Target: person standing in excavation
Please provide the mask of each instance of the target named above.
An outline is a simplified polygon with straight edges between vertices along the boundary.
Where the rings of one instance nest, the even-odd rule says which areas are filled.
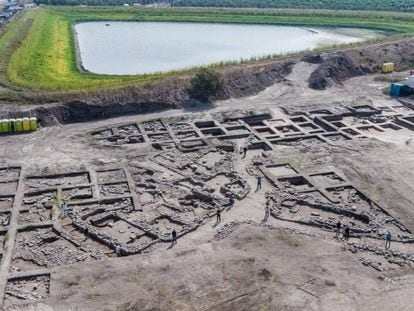
[[[175,229],[173,229],[172,234],[171,246],[175,245],[176,243],[177,245],[177,233]]]
[[[262,186],[262,178],[261,176],[257,176],[257,186],[256,191],[260,190]]]
[[[216,223],[220,223],[221,221],[221,212],[219,208],[217,209],[216,218]]]
[[[340,235],[341,229],[341,223],[339,220],[336,225],[336,238],[338,239]]]
[[[389,249],[391,245],[392,235],[390,231],[389,230],[386,234],[386,241],[385,248],[388,249]]]
[[[349,227],[346,227],[343,234],[343,239],[344,237],[345,241],[349,241],[350,235],[350,231]]]

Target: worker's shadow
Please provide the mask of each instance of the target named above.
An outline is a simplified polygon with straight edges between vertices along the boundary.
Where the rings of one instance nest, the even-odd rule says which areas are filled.
[[[221,220],[217,220],[215,224],[214,223],[212,227],[214,228],[218,226],[221,222]]]
[[[173,243],[169,243],[171,244],[167,247],[167,250],[169,250],[173,248],[177,243],[177,242]]]

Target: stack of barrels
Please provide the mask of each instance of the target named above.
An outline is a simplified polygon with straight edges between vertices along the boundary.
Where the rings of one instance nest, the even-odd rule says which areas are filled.
[[[36,117],[32,117],[30,118],[5,119],[0,120],[0,133],[2,134],[20,132],[25,132],[34,131],[38,129],[38,122]]]

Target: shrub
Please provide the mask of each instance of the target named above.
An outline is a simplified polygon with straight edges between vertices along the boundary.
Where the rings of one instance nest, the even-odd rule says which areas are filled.
[[[222,91],[223,83],[219,75],[215,71],[208,69],[201,69],[193,77],[190,82],[190,86],[189,93],[191,98],[199,100],[203,102],[207,102],[212,98],[216,96],[221,89]]]

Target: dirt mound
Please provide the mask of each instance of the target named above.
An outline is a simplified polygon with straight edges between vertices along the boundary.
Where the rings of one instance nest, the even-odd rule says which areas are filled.
[[[408,70],[414,66],[414,40],[413,38],[393,42],[389,42],[350,49],[339,52],[325,53],[319,55],[307,56],[301,60],[313,63],[323,60],[315,71],[311,75],[308,81],[311,88],[319,90],[322,90],[335,84],[340,84],[347,79],[353,77],[371,73],[379,72],[383,62],[394,62],[398,71]]]
[[[282,61],[269,63],[258,66],[251,66],[243,68],[228,68],[221,71],[224,83],[224,88],[218,97],[220,99],[237,98],[256,94],[276,82],[280,81],[290,73],[295,62],[296,61],[291,60],[289,61]]]
[[[323,59],[321,55],[307,55],[300,59],[304,62],[315,64],[319,64],[323,62]]]
[[[329,55],[323,62],[311,75],[309,78],[309,86],[314,89],[321,90],[326,89],[326,88],[335,84],[339,84],[343,81],[349,78],[365,74],[371,71],[367,68],[362,66],[354,63],[354,61],[344,53],[335,53],[337,54]]]

